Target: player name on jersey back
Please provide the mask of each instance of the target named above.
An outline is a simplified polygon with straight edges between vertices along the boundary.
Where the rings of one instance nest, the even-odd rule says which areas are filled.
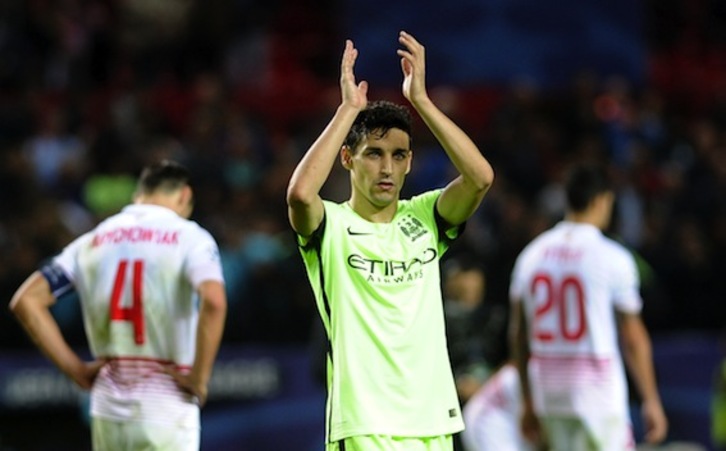
[[[170,230],[156,229],[141,227],[121,227],[107,231],[100,231],[94,235],[92,242],[92,247],[96,247],[107,244],[117,244],[122,242],[139,243],[146,243],[166,245],[175,245],[179,244],[179,230]]]

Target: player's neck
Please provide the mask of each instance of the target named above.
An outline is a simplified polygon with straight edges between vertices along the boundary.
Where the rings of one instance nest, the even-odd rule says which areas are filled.
[[[151,195],[147,196],[144,196],[136,199],[135,203],[145,205],[153,205],[163,207],[175,212],[177,214],[181,216],[180,212],[178,210],[178,203],[175,199],[170,196],[158,195]]]
[[[397,210],[398,199],[383,207],[379,207],[366,200],[356,196],[352,196],[348,201],[348,203],[353,210],[361,217],[366,220],[373,223],[390,223],[393,219]]]
[[[570,212],[566,214],[564,219],[569,222],[581,224],[586,224],[594,226],[600,229],[602,229],[598,216],[587,211],[585,212]]]

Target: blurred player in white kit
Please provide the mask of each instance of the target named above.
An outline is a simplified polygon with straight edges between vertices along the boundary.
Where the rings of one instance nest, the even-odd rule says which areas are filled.
[[[522,399],[518,373],[514,362],[507,361],[493,373],[465,404],[463,410],[463,415],[466,427],[462,434],[462,441],[466,451],[534,451],[538,449],[537,444],[529,441],[523,436],[520,426],[520,420],[522,413]]]
[[[100,223],[95,229],[77,238],[47,265],[30,275],[13,296],[10,307],[32,340],[57,367],[80,387],[91,391],[92,442],[94,450],[198,450],[200,446],[200,407],[206,401],[208,384],[223,332],[227,303],[218,248],[214,239],[205,229],[189,219],[194,205],[188,170],[175,162],[164,161],[146,167],[141,174],[133,203]],[[77,291],[81,304],[86,334],[95,362],[84,362],[65,340],[49,309],[62,294],[73,289]]]
[[[565,185],[568,208],[565,219],[532,241],[520,254],[514,266],[510,288],[513,349],[518,366],[524,401],[522,423],[524,435],[534,438],[543,431],[552,451],[625,450],[636,449],[629,415],[628,390],[623,361],[623,357],[640,396],[646,442],[657,443],[666,437],[667,423],[655,381],[650,338],[640,316],[642,301],[639,291],[639,278],[634,258],[624,247],[601,232],[609,225],[615,195],[604,169],[596,166],[580,165],[571,170]]]

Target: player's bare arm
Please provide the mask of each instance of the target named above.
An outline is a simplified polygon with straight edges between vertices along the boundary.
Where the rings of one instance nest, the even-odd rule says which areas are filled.
[[[668,424],[657,388],[655,374],[652,362],[652,348],[649,335],[639,315],[619,313],[618,319],[624,359],[642,400],[641,411],[645,428],[645,438],[648,443],[658,443],[664,440],[667,434]]]
[[[438,211],[445,220],[453,225],[461,224],[473,214],[493,182],[494,174],[492,167],[466,133],[462,130],[435,105],[428,96],[425,83],[425,48],[411,35],[403,31],[399,34],[399,42],[405,47],[396,51],[401,58],[401,66],[404,77],[402,90],[403,94],[412,105],[444,149],[460,175],[446,187],[437,204]]]
[[[341,63],[340,87],[341,91],[341,102],[334,116],[318,138],[312,145],[294,171],[287,190],[288,215],[292,228],[301,235],[309,236],[317,229],[323,219],[324,209],[319,193],[330,173],[349,130],[358,114],[367,104],[368,83],[364,81],[356,83],[354,72],[354,67],[358,52],[351,41],[347,39]]]
[[[81,388],[87,390],[91,388],[98,372],[105,362],[101,360],[90,362],[84,362],[70,347],[62,335],[59,326],[48,309],[57,301],[50,290],[49,284],[39,271],[36,271],[19,287],[12,299],[9,307],[33,341],[54,364],[75,383]]]
[[[200,407],[206,403],[208,392],[208,383],[211,377],[214,363],[222,338],[226,316],[227,306],[226,292],[222,283],[215,281],[202,282],[198,290],[200,301],[200,311],[197,329],[195,359],[191,370],[188,375],[181,373],[170,367],[167,372],[173,376],[179,386],[184,390],[197,397]]]
[[[510,347],[513,359],[518,372],[522,396],[523,407],[520,425],[523,434],[527,439],[533,443],[540,443],[542,439],[540,424],[538,419],[534,411],[528,373],[528,362],[530,354],[526,320],[524,310],[521,302],[511,303],[512,308],[509,329],[509,333]]]

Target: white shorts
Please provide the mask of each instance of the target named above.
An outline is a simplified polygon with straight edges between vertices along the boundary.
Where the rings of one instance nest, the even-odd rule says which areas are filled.
[[[572,417],[552,417],[545,416],[540,417],[548,442],[550,451],[569,451],[573,450],[590,451],[626,451],[635,450],[635,444],[632,431],[632,426],[629,420],[617,417],[596,421]]]
[[[465,406],[465,414],[466,428],[461,434],[462,441],[467,451],[534,451],[535,447],[524,438],[519,423],[519,418],[513,417],[506,412],[491,409],[484,413],[480,412],[478,416],[470,418],[466,416],[467,411]]]
[[[200,451],[200,428],[180,428],[157,423],[127,422],[96,417],[92,417],[92,442],[94,451]]]

